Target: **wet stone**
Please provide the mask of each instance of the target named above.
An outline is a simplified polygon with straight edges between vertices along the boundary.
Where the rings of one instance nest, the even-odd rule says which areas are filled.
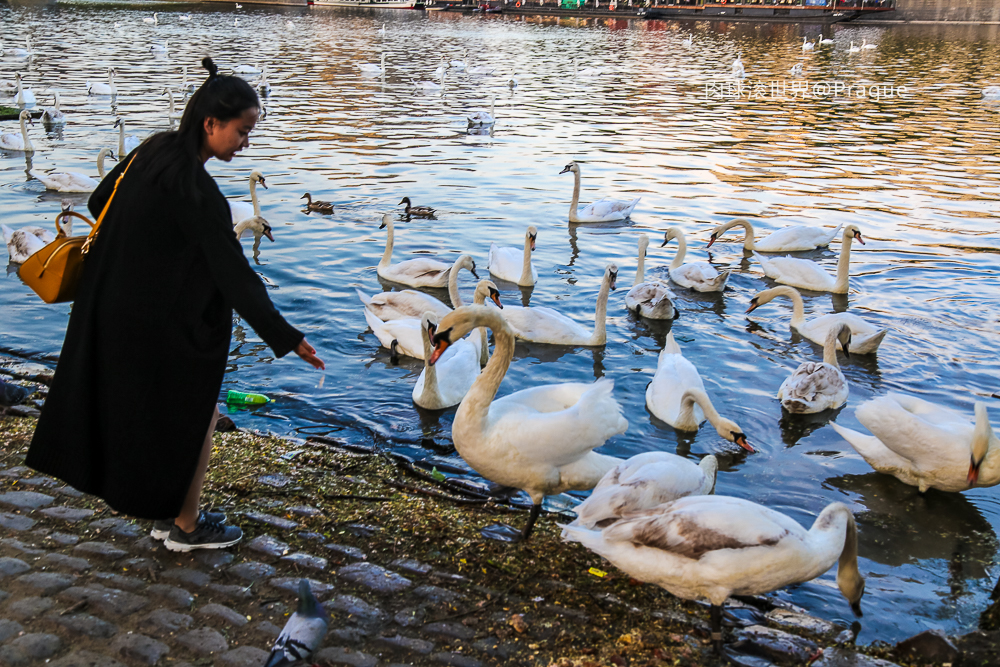
[[[425,610],[421,607],[409,607],[401,610],[395,614],[394,619],[395,623],[403,627],[410,627],[422,625],[426,615]]]
[[[23,531],[31,529],[35,525],[36,521],[25,516],[6,512],[0,512],[0,528],[16,531]]]
[[[80,539],[78,536],[59,532],[54,532],[46,536],[46,539],[51,541],[60,546],[68,546],[77,544]]]
[[[50,518],[64,521],[68,523],[77,523],[90,517],[95,513],[94,510],[73,508],[61,506],[42,509],[41,513]]]
[[[758,626],[752,626],[738,632],[732,647],[738,651],[765,658],[779,664],[798,664],[806,662],[819,648],[818,644],[810,640],[796,636],[780,630]]]
[[[384,611],[360,598],[349,595],[337,595],[326,605],[328,609],[341,612],[349,616],[367,621],[382,621],[386,619],[387,615]]]
[[[101,582],[101,584],[112,588],[135,592],[146,588],[146,582],[138,577],[133,577],[105,572],[96,572],[92,575]]]
[[[19,559],[8,557],[2,557],[0,560],[0,579],[17,576],[31,569],[31,566]]]
[[[247,618],[238,612],[226,606],[214,603],[210,603],[199,609],[198,614],[200,615],[219,620],[229,625],[237,627],[242,627],[248,623]]]
[[[492,658],[502,659],[504,660],[510,657],[515,646],[506,642],[501,642],[497,637],[488,637],[477,641],[472,644],[473,648]]]
[[[236,431],[237,427],[234,421],[228,415],[221,415],[216,422],[214,429],[217,432],[227,432]]]
[[[276,488],[282,488],[290,483],[292,479],[286,475],[278,473],[279,474],[265,474],[257,478],[257,481],[262,484]]]
[[[434,644],[429,641],[397,635],[393,637],[378,637],[373,642],[388,649],[406,652],[410,652],[422,655],[429,655],[434,649]]]
[[[13,538],[0,538],[0,547],[3,547],[21,554],[36,556],[44,554],[44,550],[38,549],[33,547]]]
[[[128,555],[128,552],[108,542],[92,541],[78,544],[73,549],[73,553],[83,556],[88,556],[107,561],[114,561],[122,558]]]
[[[440,622],[426,624],[422,629],[425,633],[452,639],[469,640],[475,636],[475,631],[470,628],[458,623],[448,622]]]
[[[351,667],[375,667],[378,663],[377,658],[362,652],[340,647],[328,647],[317,652],[312,659],[320,664],[339,666],[345,665]]]
[[[823,653],[817,661],[811,663],[811,667],[899,667],[895,663],[885,660],[875,658],[846,649],[837,647],[823,649]]]
[[[148,535],[147,536],[137,541],[133,544],[134,548],[140,551],[147,552],[159,552],[164,549],[162,542],[154,539]]]
[[[300,532],[296,534],[301,538],[310,541],[321,542],[327,539],[322,534],[314,532]]]
[[[246,548],[252,551],[273,557],[279,557],[288,553],[289,549],[289,545],[267,535],[261,535],[251,540],[246,544]]]
[[[42,476],[35,476],[28,478],[23,478],[18,480],[21,484],[25,484],[31,486],[36,486],[52,484],[54,480],[48,477]]]
[[[53,490],[59,494],[74,498],[82,498],[84,494],[78,490],[68,485],[64,485]]]
[[[234,585],[210,584],[206,590],[231,600],[241,601],[250,599],[253,595],[245,586]]]
[[[52,569],[56,569],[79,573],[84,572],[90,569],[90,563],[86,559],[74,557],[59,553],[48,553],[37,561],[37,565]]]
[[[0,477],[9,478],[18,478],[23,477],[32,473],[32,469],[26,466],[15,466],[0,472]]]
[[[262,667],[265,663],[269,655],[267,652],[261,649],[249,646],[242,646],[228,651],[215,658],[214,664],[219,667]]]
[[[232,567],[228,570],[229,573],[241,579],[251,582],[259,581],[265,579],[274,575],[276,571],[274,567],[267,564],[256,562],[245,562]]]
[[[328,563],[327,559],[300,552],[281,557],[281,561],[295,566],[302,567],[319,571],[324,571],[327,567]]]
[[[67,616],[62,616],[57,614],[49,617],[51,621],[73,633],[93,638],[110,638],[118,632],[118,627],[90,614],[79,614]]]
[[[193,596],[186,590],[178,587],[166,584],[155,584],[149,586],[145,591],[151,596],[159,600],[167,606],[178,608],[189,608],[194,600]]]
[[[417,596],[428,600],[434,603],[445,602],[451,602],[465,597],[457,592],[431,585],[424,585],[416,588],[413,592]]]
[[[276,625],[268,621],[261,621],[254,627],[254,635],[260,635],[264,637],[277,638],[280,634],[282,629]]]
[[[365,538],[370,537],[381,530],[381,527],[367,524],[348,524],[343,527],[357,537]]]
[[[482,667],[483,663],[473,657],[453,652],[439,652],[431,655],[429,659],[433,662],[454,667]]]
[[[298,516],[313,517],[323,514],[319,509],[309,506],[294,506],[288,508],[288,512]]]
[[[391,562],[390,566],[396,569],[404,571],[411,574],[423,575],[428,573],[432,570],[431,566],[414,559],[398,559]]]
[[[272,515],[261,513],[243,513],[246,518],[254,522],[266,525],[282,530],[292,530],[299,527],[297,522]]]
[[[353,627],[345,627],[343,628],[335,628],[329,632],[329,636],[344,643],[353,644],[358,644],[362,642],[371,634],[363,628]]]
[[[822,619],[809,615],[783,609],[775,609],[764,615],[768,622],[781,627],[795,629],[818,635],[832,634],[838,632],[837,626]]]
[[[1,603],[5,601],[10,597],[10,593],[6,592],[7,591],[0,590],[0,603]]]
[[[175,633],[190,628],[194,621],[192,617],[188,615],[170,611],[166,609],[161,608],[153,611],[146,615],[139,623],[140,628],[156,636],[163,636]]]
[[[5,642],[9,639],[18,635],[23,631],[23,627],[18,623],[12,620],[4,618],[0,618],[0,643]]]
[[[59,598],[67,601],[74,602],[81,600],[87,600],[90,606],[101,612],[122,616],[134,614],[148,604],[148,599],[131,593],[94,584],[84,587],[71,587],[64,590],[59,594]]]
[[[31,588],[43,595],[53,595],[73,585],[77,578],[75,575],[52,572],[33,572],[35,573],[26,574],[19,576],[15,581],[20,584]]]
[[[45,507],[53,502],[54,498],[48,495],[33,491],[14,491],[0,494],[0,504],[21,509],[37,509]]]
[[[103,533],[109,533],[115,536],[126,538],[138,537],[146,532],[144,529],[133,523],[120,518],[105,518],[90,523],[88,527],[98,530]]]
[[[169,653],[169,647],[161,642],[149,637],[140,634],[130,633],[122,633],[113,638],[111,642],[111,649],[117,655],[143,664],[154,665]]]
[[[30,664],[31,658],[22,651],[9,645],[0,647],[0,665],[7,667],[22,667]]]
[[[174,568],[163,572],[159,575],[165,580],[169,580],[175,582],[196,588],[203,588],[213,581],[211,576],[201,571],[187,568]]]
[[[78,650],[68,654],[57,660],[48,663],[48,667],[125,667],[125,665],[105,655],[86,650]]]
[[[55,606],[55,602],[51,598],[35,597],[28,597],[16,601],[8,605],[5,613],[10,616],[18,620],[25,621],[41,616]]]
[[[269,580],[268,584],[272,587],[283,591],[293,593],[297,595],[299,583],[302,577],[283,577]],[[312,579],[308,579],[311,590],[317,599],[323,600],[329,593],[333,591],[334,586]]]
[[[367,558],[366,554],[361,549],[352,546],[335,544],[330,543],[323,546],[330,550],[345,557],[357,560],[363,560]]]
[[[180,636],[176,638],[176,642],[187,649],[191,652],[200,656],[206,656],[215,653],[221,653],[228,650],[228,644],[224,637],[217,631],[209,628],[199,628]]]
[[[896,649],[896,655],[905,660],[933,664],[951,663],[957,660],[960,654],[957,648],[945,634],[938,629],[924,631],[897,644]]]
[[[56,653],[62,648],[62,640],[57,636],[52,634],[36,633],[22,635],[11,641],[7,646],[17,650],[28,657],[33,660],[39,660],[49,658]]]
[[[161,569],[160,563],[156,559],[141,557],[136,558],[130,558],[118,564],[124,568],[137,572],[147,573],[151,569],[155,571]]]
[[[339,570],[338,575],[342,578],[380,593],[388,594],[401,592],[411,586],[412,582],[399,574],[372,563],[363,562],[345,566]]]
[[[217,569],[231,563],[234,559],[233,553],[219,550],[199,550],[194,556],[194,560],[200,564],[213,569]]]

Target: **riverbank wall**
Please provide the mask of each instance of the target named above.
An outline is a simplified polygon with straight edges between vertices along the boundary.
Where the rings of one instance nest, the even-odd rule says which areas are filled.
[[[895,12],[887,13],[886,18],[898,20],[909,21],[957,22],[1000,22],[1000,4],[994,0],[963,0],[959,2],[952,0],[897,0]]]

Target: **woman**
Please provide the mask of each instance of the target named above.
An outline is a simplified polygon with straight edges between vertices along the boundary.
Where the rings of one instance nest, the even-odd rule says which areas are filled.
[[[99,232],[87,256],[55,376],[26,460],[28,466],[62,479],[79,490],[99,496],[121,513],[157,521],[152,532],[174,551],[231,546],[243,538],[239,527],[225,525],[225,515],[200,511],[200,497],[211,448],[219,395],[230,346],[233,308],[249,323],[279,358],[292,351],[318,369],[325,366],[300,332],[287,323],[271,302],[262,282],[251,268],[233,231],[229,206],[204,166],[211,157],[228,162],[247,145],[261,106],[254,90],[239,77],[220,76],[210,58],[202,62],[211,75],[187,103],[178,131],[155,134],[105,177],[88,202],[96,219],[123,173]]]

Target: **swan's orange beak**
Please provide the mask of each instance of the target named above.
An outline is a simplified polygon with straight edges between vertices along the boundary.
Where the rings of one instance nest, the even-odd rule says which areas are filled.
[[[436,362],[450,345],[450,342],[444,339],[441,339],[436,343],[433,351],[428,361],[429,365],[434,365]]]
[[[530,249],[531,251],[535,251],[536,245],[536,236],[531,234],[530,239]]]
[[[490,292],[490,297],[493,302],[499,307],[497,308],[504,309],[500,299],[500,295],[499,291],[491,289]]]
[[[861,235],[860,231],[856,230],[855,231],[853,235],[854,237],[860,244],[865,245],[865,242]]]
[[[717,240],[717,234],[713,232],[711,235],[710,241],[708,243],[706,247],[707,248],[711,247],[713,243]]]
[[[970,466],[967,478],[968,487],[972,487],[976,485],[978,481],[981,462],[977,463],[974,459],[970,462]]]
[[[742,433],[737,433],[739,434],[735,434],[734,442],[747,451],[751,453],[755,453],[755,449],[748,443],[746,436]]]
[[[750,305],[746,311],[744,312],[749,313],[756,309],[759,305],[756,298],[755,298],[751,300]]]

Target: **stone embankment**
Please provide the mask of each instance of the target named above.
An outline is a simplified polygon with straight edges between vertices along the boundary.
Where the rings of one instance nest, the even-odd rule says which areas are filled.
[[[480,529],[499,520],[519,525],[525,517],[482,484],[443,482],[434,467],[456,466],[455,459],[432,457],[423,462],[336,440],[291,441],[233,430],[218,434],[206,491],[210,505],[225,512],[247,532],[244,542],[231,550],[173,554],[148,535],[149,523],[118,516],[99,500],[21,466],[45,390],[43,385],[29,403],[0,414],[0,666],[88,667],[217,665],[221,667],[260,667],[295,604],[297,580],[306,576],[331,616],[329,634],[314,663],[360,667],[399,665],[608,667],[719,664],[708,638],[707,609],[621,575],[586,550],[560,541],[556,518],[544,515],[530,544],[512,545],[482,539]],[[928,635],[897,646],[853,647],[854,629],[839,627],[771,597],[731,599],[726,642],[733,664],[761,667],[773,665],[884,667],[927,659],[934,664],[1000,664],[994,633],[973,633],[960,638]],[[219,427],[235,428],[227,418]]]

